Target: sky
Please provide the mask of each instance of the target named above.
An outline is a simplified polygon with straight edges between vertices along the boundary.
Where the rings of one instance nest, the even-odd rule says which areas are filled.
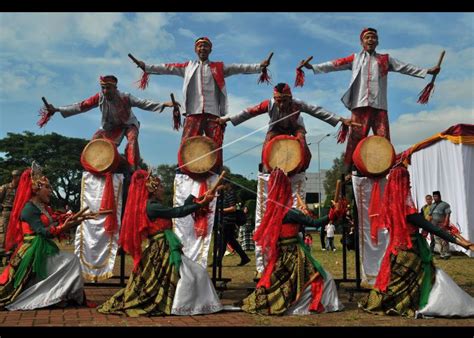
[[[56,106],[71,104],[90,97],[100,90],[98,75],[114,74],[119,78],[118,89],[139,97],[161,102],[168,101],[171,93],[182,103],[182,77],[151,75],[149,87],[144,91],[137,88],[135,82],[142,74],[127,56],[128,52],[147,63],[183,62],[196,59],[194,44],[196,37],[207,36],[214,42],[210,60],[231,63],[260,63],[272,51],[274,55],[269,69],[273,84],[284,82],[291,84],[294,97],[346,117],[351,116],[340,100],[349,85],[351,71],[345,71],[316,75],[307,69],[304,88],[294,88],[295,69],[299,61],[310,56],[314,57],[312,63],[319,63],[350,55],[361,50],[359,34],[363,27],[375,27],[380,35],[377,51],[424,68],[434,67],[442,50],[446,51],[441,72],[436,79],[435,90],[428,105],[416,103],[418,94],[431,79],[431,74],[422,79],[391,72],[388,81],[388,108],[392,143],[398,152],[457,123],[474,123],[474,13],[265,13],[118,13],[89,13],[0,13],[0,138],[6,137],[8,132],[21,133],[27,130],[39,134],[55,132],[66,136],[89,139],[100,126],[101,112],[97,109],[65,119],[57,113],[42,130],[36,124],[43,97]],[[229,123],[225,135],[224,163],[234,172],[255,179],[269,117],[262,115],[235,127]],[[139,141],[142,158],[150,165],[175,164],[181,133],[172,129],[172,115],[169,107],[161,114],[133,108],[134,113],[141,123]],[[308,172],[318,171],[317,141],[320,142],[321,169],[330,169],[334,158],[339,157],[346,147],[336,143],[337,128],[303,113],[313,158]],[[226,77],[230,116],[272,97],[272,85],[257,84],[258,74]],[[119,149],[123,151],[125,140]]]

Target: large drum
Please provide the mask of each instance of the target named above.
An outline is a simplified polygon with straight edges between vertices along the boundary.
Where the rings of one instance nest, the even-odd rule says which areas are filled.
[[[183,141],[178,152],[178,164],[181,171],[193,178],[204,178],[210,175],[210,170],[216,165],[217,157],[217,144],[210,138],[206,136],[194,136]]]
[[[100,139],[95,139],[91,141],[87,144],[83,150],[81,157],[81,163],[86,170],[91,172],[95,174],[103,174],[109,172],[114,172],[117,168],[120,162],[120,156],[117,150],[115,143],[108,139],[102,138]]]
[[[299,140],[295,136],[287,135],[278,135],[273,138],[264,146],[262,158],[264,164],[270,171],[278,167],[290,176],[299,172],[303,165],[304,154],[304,150]]]
[[[396,157],[394,149],[390,141],[383,137],[374,135],[362,139],[358,144],[353,154],[353,162],[359,171],[366,176],[379,176],[384,174],[393,166]]]

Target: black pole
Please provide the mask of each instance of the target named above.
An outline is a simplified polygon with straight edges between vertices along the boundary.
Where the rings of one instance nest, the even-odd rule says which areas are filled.
[[[361,283],[360,259],[359,237],[359,227],[358,212],[357,203],[354,203],[354,210],[353,214],[354,220],[355,253],[356,276],[356,283],[357,289],[360,289]]]
[[[347,249],[346,247],[347,237],[346,233],[347,227],[345,222],[343,222],[342,232],[343,252],[343,280],[347,280]],[[344,174],[341,174],[341,183],[342,181],[341,188],[341,196],[346,199],[346,191]],[[346,215],[344,215],[344,220],[346,219]]]

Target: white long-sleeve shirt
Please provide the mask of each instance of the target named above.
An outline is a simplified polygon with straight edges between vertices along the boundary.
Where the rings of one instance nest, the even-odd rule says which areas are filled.
[[[387,72],[391,71],[422,78],[426,77],[428,70],[403,62],[391,57],[387,54],[379,54],[375,52],[371,54],[364,50],[359,53],[356,53],[344,58],[313,65],[313,71],[315,74],[346,70],[352,70],[352,76],[349,88],[343,96],[341,100],[347,108],[351,110],[356,108],[369,106],[378,109],[387,110]]]
[[[220,62],[199,61],[190,61],[183,63],[177,63],[153,65],[146,65],[144,70],[148,73],[162,75],[175,75],[184,77],[183,89],[184,105],[184,115],[189,115],[206,113],[218,116],[223,116],[227,114],[228,107],[226,90],[224,78],[230,76],[238,74],[251,74],[258,73],[262,70],[260,64],[234,64],[226,65]]]
[[[281,112],[275,103],[274,99],[266,100],[255,106],[250,107],[235,115],[229,118],[233,125],[237,125],[249,119],[262,114],[268,113],[270,117],[269,127],[268,132],[278,127],[285,129],[289,129],[291,127],[300,127],[305,128],[305,126],[300,111],[308,114],[334,126],[336,126],[341,117],[328,111],[322,107],[309,104],[301,100],[294,98],[290,113],[296,113],[288,118],[283,118],[288,115]],[[281,119],[278,123],[274,123]]]
[[[98,106],[102,114],[101,128],[104,130],[109,131],[119,126],[129,125],[133,125],[139,128],[140,124],[138,120],[131,110],[131,107],[137,107],[145,110],[162,112],[165,106],[161,103],[149,100],[138,98],[129,93],[117,91],[117,95],[111,100],[107,100],[104,95],[100,92],[81,102],[66,106],[57,107],[64,118],[86,112]]]

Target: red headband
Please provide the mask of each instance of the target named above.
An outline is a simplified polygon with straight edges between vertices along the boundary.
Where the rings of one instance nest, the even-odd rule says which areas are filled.
[[[99,79],[100,85],[104,85],[109,84],[117,85],[117,80],[116,82],[113,78],[104,76],[100,76]]]
[[[212,48],[212,44],[209,38],[205,37],[200,37],[202,38],[198,38],[195,42],[195,46],[196,46],[201,43],[208,43]]]
[[[370,32],[374,34],[378,37],[377,31],[372,28],[364,28],[360,34],[360,40],[362,40],[365,35],[365,34]]]
[[[275,87],[274,90],[274,96],[292,96],[291,90],[288,84],[287,85],[286,83],[281,92]]]

